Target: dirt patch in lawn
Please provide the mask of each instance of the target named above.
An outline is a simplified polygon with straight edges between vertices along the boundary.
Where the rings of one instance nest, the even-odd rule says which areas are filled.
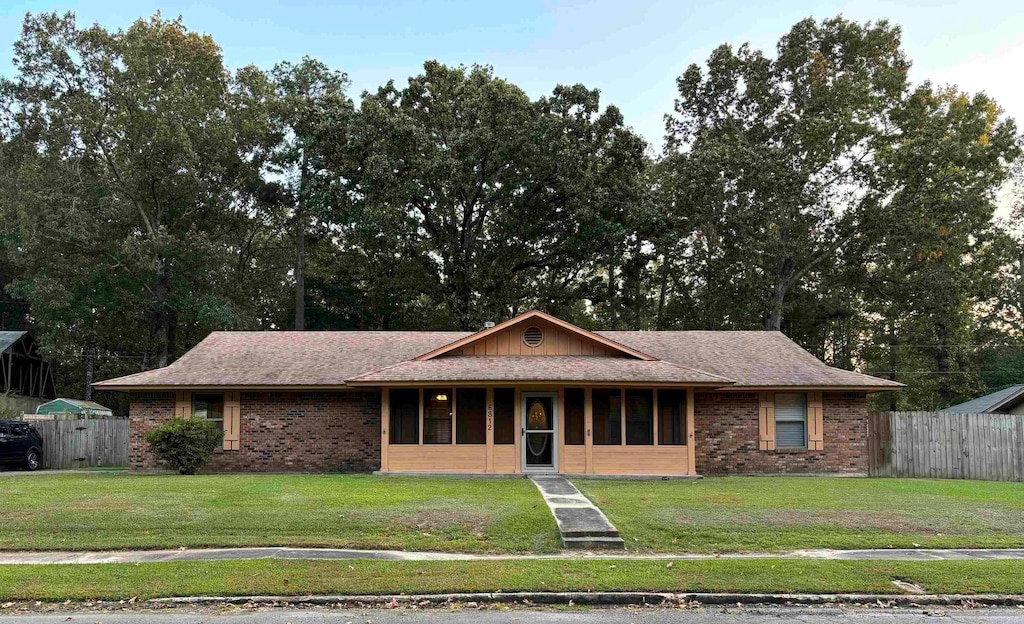
[[[780,510],[766,515],[765,520],[770,526],[785,527],[815,525],[835,526],[850,529],[880,530],[896,534],[919,534],[933,532],[934,528],[913,521],[899,514],[890,512],[874,512],[843,510],[823,510],[817,511],[795,510]]]
[[[393,522],[407,528],[415,529],[423,532],[442,531],[459,529],[481,537],[491,520],[486,513],[450,510],[426,510],[394,519]]]

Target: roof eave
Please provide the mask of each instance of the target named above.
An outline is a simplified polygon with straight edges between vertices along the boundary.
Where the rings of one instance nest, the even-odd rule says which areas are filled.
[[[657,387],[661,388],[674,387],[698,387],[715,389],[726,387],[722,382],[662,381],[624,381],[620,380],[604,381],[576,380],[519,380],[395,380],[391,381],[373,380],[352,380],[348,382],[350,387],[366,388],[371,387],[408,387],[431,386],[449,386],[456,385],[461,387],[510,386],[565,386],[598,387]]]

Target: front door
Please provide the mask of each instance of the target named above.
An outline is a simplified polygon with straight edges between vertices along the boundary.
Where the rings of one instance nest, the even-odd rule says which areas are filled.
[[[525,392],[522,395],[522,464],[525,472],[557,472],[557,405],[555,393]]]

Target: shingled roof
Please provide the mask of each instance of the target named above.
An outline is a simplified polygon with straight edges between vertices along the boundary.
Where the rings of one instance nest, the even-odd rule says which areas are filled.
[[[384,382],[392,383],[429,381],[434,382],[523,382],[655,383],[715,385],[719,387],[733,383],[729,379],[658,359],[653,361],[602,356],[458,356],[404,362],[348,380],[351,385],[372,385]]]
[[[653,332],[631,331],[599,332],[595,334],[655,359],[600,356],[467,356],[443,355],[429,359],[416,359],[473,335],[467,332],[340,331],[332,332],[214,332],[177,361],[163,368],[96,383],[101,389],[128,390],[188,388],[256,388],[317,389],[402,383],[490,382],[655,383],[754,388],[795,387],[828,387],[871,391],[900,388],[902,384],[827,366],[779,332],[751,331],[667,331]]]

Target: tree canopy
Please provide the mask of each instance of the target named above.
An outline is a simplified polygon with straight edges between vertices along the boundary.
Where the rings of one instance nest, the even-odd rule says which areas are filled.
[[[932,408],[1016,381],[1024,354],[1024,248],[1019,207],[1008,222],[995,221],[997,199],[1021,176],[1021,138],[1013,121],[987,96],[929,83],[911,84],[898,26],[885,22],[860,23],[841,18],[800,20],[771,51],[724,44],[680,75],[663,145],[650,147],[592,85],[553,85],[550,94],[534,98],[484,65],[450,67],[433,60],[404,82],[391,81],[353,102],[346,73],[312,58],[229,70],[214,39],[158,14],[122,30],[78,26],[72,13],[28,15],[15,47],[14,75],[0,80],[0,274],[7,296],[0,303],[5,329],[32,328],[59,367],[61,392],[88,397],[95,379],[166,365],[215,329],[478,329],[536,306],[586,327],[617,329],[761,329],[782,331],[830,364],[907,382],[908,391],[877,399],[887,406]]]

